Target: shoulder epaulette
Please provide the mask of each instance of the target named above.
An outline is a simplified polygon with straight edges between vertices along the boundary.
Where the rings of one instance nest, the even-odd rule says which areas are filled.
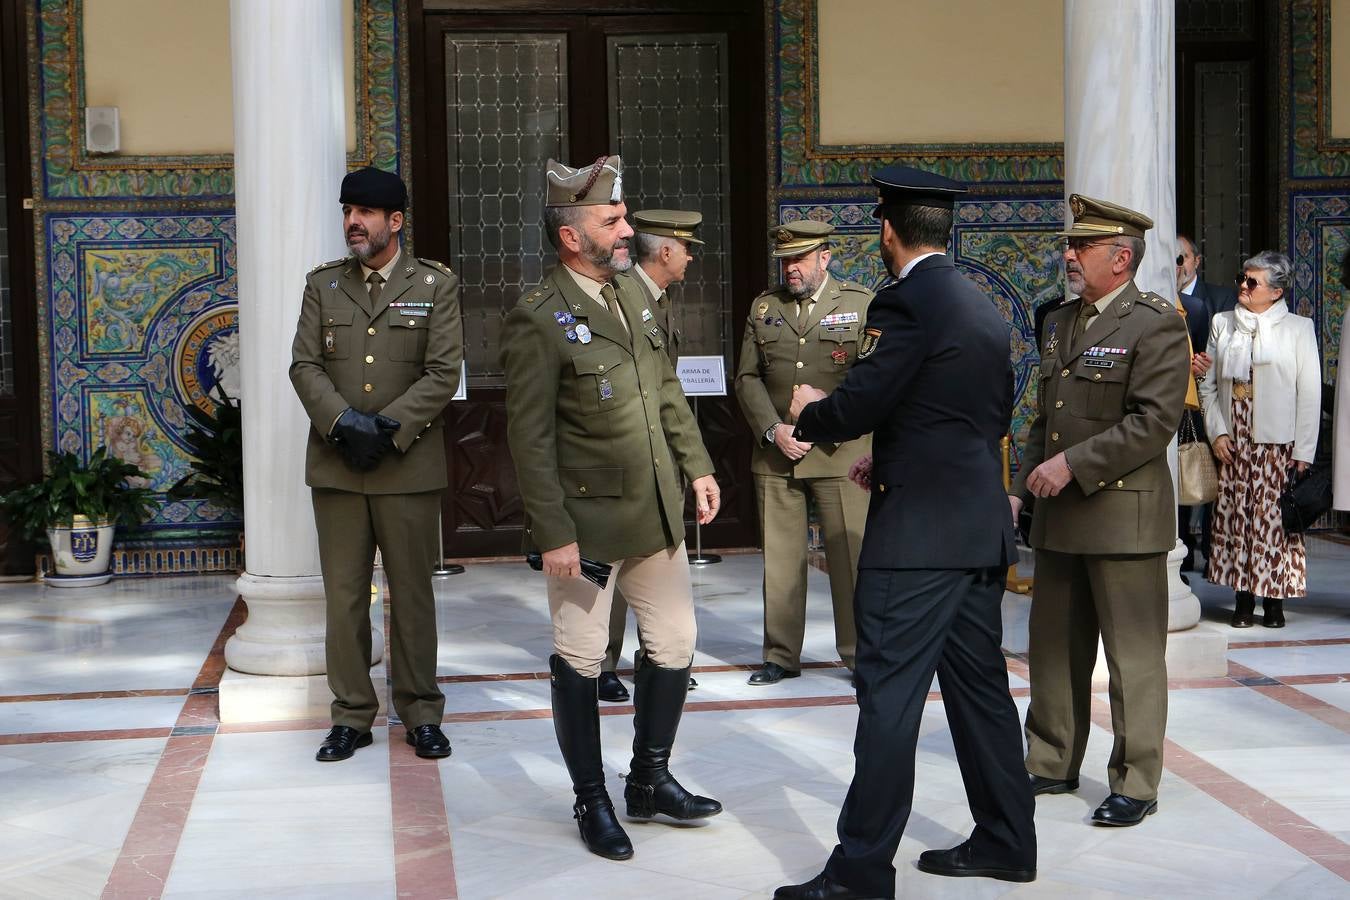
[[[862,293],[874,293],[873,291],[857,283],[850,281],[841,279],[837,279],[840,290],[845,291],[849,290]]]
[[[445,274],[450,275],[454,274],[450,268],[444,264],[436,260],[421,257],[417,257],[418,261],[426,265],[439,270]]]
[[[311,275],[321,270],[344,264],[351,258],[349,257],[342,258],[322,263],[316,266],[306,274]]]
[[[1137,305],[1152,309],[1156,312],[1176,311],[1176,307],[1171,303],[1159,295],[1148,292],[1141,292]]]
[[[520,303],[525,304],[531,307],[537,307],[544,301],[553,296],[555,289],[550,284],[540,284],[521,296]]]

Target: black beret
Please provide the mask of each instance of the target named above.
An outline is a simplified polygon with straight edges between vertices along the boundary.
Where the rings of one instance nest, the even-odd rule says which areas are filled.
[[[872,174],[872,181],[879,189],[881,205],[924,206],[948,209],[954,208],[956,196],[966,192],[965,186],[958,182],[938,174],[899,164],[892,164]]]
[[[407,204],[407,192],[405,184],[397,174],[368,166],[347,174],[342,181],[339,202],[344,205],[364,206],[381,209],[403,211]]]

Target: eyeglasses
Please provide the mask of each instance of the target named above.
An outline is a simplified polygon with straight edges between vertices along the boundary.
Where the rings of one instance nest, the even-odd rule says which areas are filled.
[[[1239,290],[1244,286],[1250,291],[1254,291],[1263,285],[1256,279],[1245,275],[1245,273],[1237,276],[1235,280]]]
[[[1081,254],[1095,247],[1112,247],[1118,249],[1122,246],[1112,241],[1106,241],[1083,239],[1067,239],[1064,245],[1065,250],[1071,250],[1077,254]]]

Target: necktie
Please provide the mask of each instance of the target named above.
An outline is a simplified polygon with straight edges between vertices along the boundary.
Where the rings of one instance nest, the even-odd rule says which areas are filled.
[[[1074,336],[1075,341],[1087,330],[1090,325],[1091,320],[1098,315],[1098,311],[1094,305],[1085,303],[1084,304],[1077,319]]]
[[[630,330],[620,307],[615,290],[612,284],[608,283],[603,284],[600,293],[604,305],[620,322],[624,326],[626,331]]]
[[[810,299],[805,298],[798,300],[797,323],[799,332],[806,324],[808,317],[808,310],[810,303]]]
[[[378,303],[382,290],[384,279],[379,272],[372,272],[366,280],[369,286],[368,291],[372,306]]]

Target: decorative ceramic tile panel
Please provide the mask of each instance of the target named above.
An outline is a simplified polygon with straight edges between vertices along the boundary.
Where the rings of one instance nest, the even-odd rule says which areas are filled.
[[[1340,265],[1350,247],[1350,191],[1336,193],[1294,194],[1290,200],[1290,249],[1294,264],[1294,312],[1314,318],[1321,347],[1324,381],[1334,383],[1341,342],[1341,325],[1345,311],[1350,302],[1350,292],[1340,282]]]

